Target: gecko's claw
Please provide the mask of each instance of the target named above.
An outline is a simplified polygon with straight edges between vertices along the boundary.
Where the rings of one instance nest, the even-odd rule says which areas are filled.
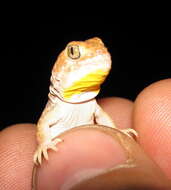
[[[41,164],[42,162],[42,157],[44,157],[47,161],[48,159],[48,149],[52,149],[52,150],[56,151],[58,150],[56,146],[56,144],[60,143],[61,141],[62,143],[62,140],[58,138],[55,139],[47,143],[40,144],[37,149],[34,155],[34,158],[33,159],[35,164],[38,165],[36,164]]]

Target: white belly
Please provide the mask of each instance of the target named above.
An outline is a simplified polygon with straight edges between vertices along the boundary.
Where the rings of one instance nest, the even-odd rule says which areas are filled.
[[[51,134],[52,138],[53,138],[59,135],[65,131],[75,127],[77,127],[81,125],[92,124],[94,124],[94,115],[96,107],[96,100],[93,100],[88,102],[79,104],[67,104],[65,103],[61,109],[59,121],[49,129],[51,129]],[[58,114],[57,112],[56,114]]]

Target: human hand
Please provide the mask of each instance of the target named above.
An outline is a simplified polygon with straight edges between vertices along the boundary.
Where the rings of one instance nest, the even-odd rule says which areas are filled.
[[[134,104],[127,100],[120,98],[107,98],[98,101],[107,113],[108,112],[120,129],[134,127],[140,136],[137,138],[138,144],[133,140],[114,130],[110,129],[106,132],[101,128],[84,128],[76,129],[66,132],[62,137],[65,141],[60,144],[58,152],[49,151],[49,161],[44,161],[41,166],[37,168],[37,189],[43,190],[66,189],[71,185],[75,184],[72,189],[94,189],[92,190],[101,189],[144,189],[142,190],[151,189],[171,189],[171,182],[167,179],[171,179],[171,96],[171,79],[167,79],[153,84],[143,90],[137,98]],[[31,124],[18,124],[3,130],[0,134],[0,189],[3,190],[27,190],[31,190],[31,180],[33,165],[33,155],[36,148],[35,125]],[[125,160],[129,160],[128,164]]]

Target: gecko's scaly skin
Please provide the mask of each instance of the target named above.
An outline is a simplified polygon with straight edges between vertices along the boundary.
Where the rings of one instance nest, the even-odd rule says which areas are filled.
[[[50,149],[57,150],[56,144],[63,140],[54,137],[56,137],[63,132],[67,130],[81,125],[92,124],[99,124],[115,128],[115,126],[112,120],[102,109],[97,103],[95,99],[100,90],[100,86],[103,82],[108,74],[111,68],[111,58],[109,53],[100,38],[94,38],[84,41],[74,41],[69,43],[66,47],[60,54],[57,59],[52,70],[50,90],[49,95],[49,99],[45,108],[37,124],[37,133],[38,147],[34,155],[34,163],[41,163],[42,155],[48,160],[48,155],[47,150]],[[136,134],[135,130],[129,129],[125,133],[131,132]]]

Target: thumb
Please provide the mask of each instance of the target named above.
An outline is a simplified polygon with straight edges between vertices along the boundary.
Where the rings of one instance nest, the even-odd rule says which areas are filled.
[[[65,140],[59,146],[59,153],[49,151],[49,161],[44,163],[39,167],[37,169],[37,189],[60,189],[64,190],[71,189],[75,190],[82,189],[96,190],[97,189],[103,190],[104,189],[144,189],[171,189],[171,184],[161,171],[158,166],[155,165],[142,150],[138,144],[131,138],[123,134],[119,130],[97,125],[91,126],[87,125],[87,126],[75,128],[68,131],[59,137]]]

